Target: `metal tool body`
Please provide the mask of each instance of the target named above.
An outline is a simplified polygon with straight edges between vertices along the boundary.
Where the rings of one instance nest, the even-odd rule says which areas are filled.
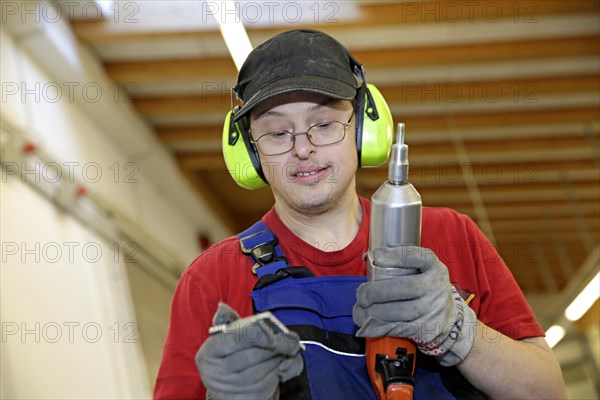
[[[408,148],[404,143],[404,124],[399,123],[396,142],[392,147],[391,157],[388,168],[388,180],[381,185],[371,198],[371,211],[367,279],[373,281],[410,274],[411,270],[400,268],[384,268],[373,265],[372,249],[383,247],[399,247],[407,245],[419,245],[421,233],[421,215],[422,205],[420,195],[408,180]],[[416,348],[413,342],[406,339],[387,337],[367,338],[366,347],[367,368],[378,399],[383,400],[412,399],[414,391],[414,371],[416,360]]]

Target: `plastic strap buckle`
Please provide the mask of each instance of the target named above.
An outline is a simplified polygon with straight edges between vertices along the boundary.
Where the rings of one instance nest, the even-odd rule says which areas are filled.
[[[257,269],[268,264],[283,261],[284,265],[288,263],[286,257],[277,255],[276,246],[278,242],[276,236],[269,230],[265,230],[260,232],[249,235],[240,239],[241,248],[243,253],[251,256],[255,262],[254,266],[252,268],[252,273],[257,274]]]

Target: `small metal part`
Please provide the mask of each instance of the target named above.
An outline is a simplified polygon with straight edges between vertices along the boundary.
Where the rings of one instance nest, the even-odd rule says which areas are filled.
[[[255,323],[263,330],[265,334],[270,335],[271,337],[279,333],[283,333],[285,335],[289,335],[290,333],[289,329],[269,311],[267,311],[245,318],[244,324],[250,324]],[[234,320],[228,323],[214,325],[210,327],[208,331],[211,336],[222,332],[226,332],[231,325],[237,323],[235,322],[240,320]],[[300,347],[303,351],[306,349],[305,345],[300,342]]]

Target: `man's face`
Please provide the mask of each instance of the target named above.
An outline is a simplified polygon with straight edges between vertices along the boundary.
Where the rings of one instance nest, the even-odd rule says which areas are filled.
[[[276,200],[280,206],[288,207],[297,212],[313,214],[318,214],[329,210],[336,206],[342,198],[355,195],[355,175],[358,165],[355,138],[354,117],[351,123],[346,129],[345,139],[337,143],[324,146],[314,146],[305,135],[294,136],[294,147],[287,153],[272,156],[260,155],[261,165],[266,178],[270,185]],[[256,107],[252,112],[250,118],[251,134],[254,140],[267,133],[286,131],[294,134],[305,133],[310,127],[324,122],[335,121],[347,123],[354,111],[350,101],[335,101],[319,95],[295,92],[297,93],[283,94]]]

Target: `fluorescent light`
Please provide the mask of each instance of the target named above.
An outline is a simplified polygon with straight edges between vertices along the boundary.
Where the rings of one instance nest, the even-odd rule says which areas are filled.
[[[555,346],[565,335],[565,331],[561,326],[557,325],[552,325],[546,332],[546,336],[545,338],[548,344],[551,348]]]
[[[600,296],[600,272],[599,272],[565,310],[565,315],[568,320],[573,321],[579,320],[588,310]]]
[[[240,70],[243,63],[252,49],[250,41],[237,12],[232,13],[236,8],[235,4],[232,0],[227,0],[220,3],[220,5],[222,12],[220,16],[215,15],[216,18],[219,25],[219,28],[238,71]]]
[[[113,5],[114,2],[109,0],[95,0],[102,12],[103,19],[110,19],[110,15],[111,17],[113,13],[113,7],[120,7],[117,5]]]

